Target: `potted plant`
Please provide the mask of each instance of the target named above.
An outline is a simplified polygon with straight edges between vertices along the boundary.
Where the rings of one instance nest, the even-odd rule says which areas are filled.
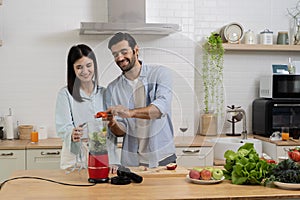
[[[217,135],[217,123],[218,115],[222,112],[224,108],[223,103],[224,105],[223,82],[223,62],[224,50],[221,37],[218,33],[212,32],[203,45],[203,57],[202,76],[204,95],[204,108],[202,118],[201,116],[202,122],[202,128],[201,135]]]

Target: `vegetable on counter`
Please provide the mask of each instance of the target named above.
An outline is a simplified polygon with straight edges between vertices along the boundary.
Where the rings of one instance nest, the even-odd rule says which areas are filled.
[[[251,185],[262,184],[264,179],[268,178],[270,176],[271,170],[275,167],[275,163],[269,163],[265,160],[261,159],[255,149],[253,143],[246,143],[239,148],[237,152],[231,150],[227,150],[224,155],[226,162],[225,167],[224,165],[225,170],[223,170],[225,178],[232,181],[232,183],[240,185],[245,184],[245,185],[249,184]]]
[[[270,182],[275,181],[286,183],[300,183],[300,165],[290,159],[287,159],[280,162],[273,168],[271,172],[271,176],[267,179],[265,185],[269,184]]]

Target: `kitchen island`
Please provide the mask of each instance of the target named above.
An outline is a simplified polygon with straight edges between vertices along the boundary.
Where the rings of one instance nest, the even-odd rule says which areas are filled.
[[[149,174],[144,176],[144,180],[141,184],[133,183],[126,185],[111,185],[110,183],[98,184],[94,186],[84,187],[72,186],[68,186],[41,180],[29,179],[19,179],[8,182],[1,188],[1,199],[17,200],[24,199],[57,199],[61,200],[78,199],[87,199],[91,200],[102,199],[275,199],[300,199],[300,190],[287,190],[276,188],[263,187],[258,185],[254,186],[244,185],[234,185],[229,181],[225,180],[220,183],[209,185],[205,185],[193,184],[187,181],[185,172],[182,171],[178,174],[161,175]],[[88,184],[88,177],[86,169],[80,172],[75,171],[67,175],[64,170],[24,170],[17,171],[10,177],[27,176],[31,176],[45,178],[66,183],[75,184]]]

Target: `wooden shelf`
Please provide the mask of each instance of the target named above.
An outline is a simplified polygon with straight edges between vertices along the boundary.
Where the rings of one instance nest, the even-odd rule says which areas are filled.
[[[234,44],[224,43],[223,46],[226,52],[227,51],[269,51],[288,52],[295,52],[300,51],[300,45],[270,45],[252,44],[254,45],[248,44]]]

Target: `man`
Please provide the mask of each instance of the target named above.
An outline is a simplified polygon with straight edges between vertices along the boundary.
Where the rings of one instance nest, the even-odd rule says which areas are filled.
[[[151,167],[163,166],[176,161],[175,147],[173,139],[173,127],[171,119],[172,83],[170,71],[165,67],[157,65],[147,65],[138,60],[139,50],[138,46],[134,38],[130,34],[118,32],[109,41],[108,47],[111,51],[116,63],[122,71],[122,74],[109,84],[107,88],[106,102],[109,109],[106,111],[113,114],[114,118],[108,124],[111,132],[117,136],[124,137],[121,158],[121,164],[127,166],[137,166],[142,165]]]

